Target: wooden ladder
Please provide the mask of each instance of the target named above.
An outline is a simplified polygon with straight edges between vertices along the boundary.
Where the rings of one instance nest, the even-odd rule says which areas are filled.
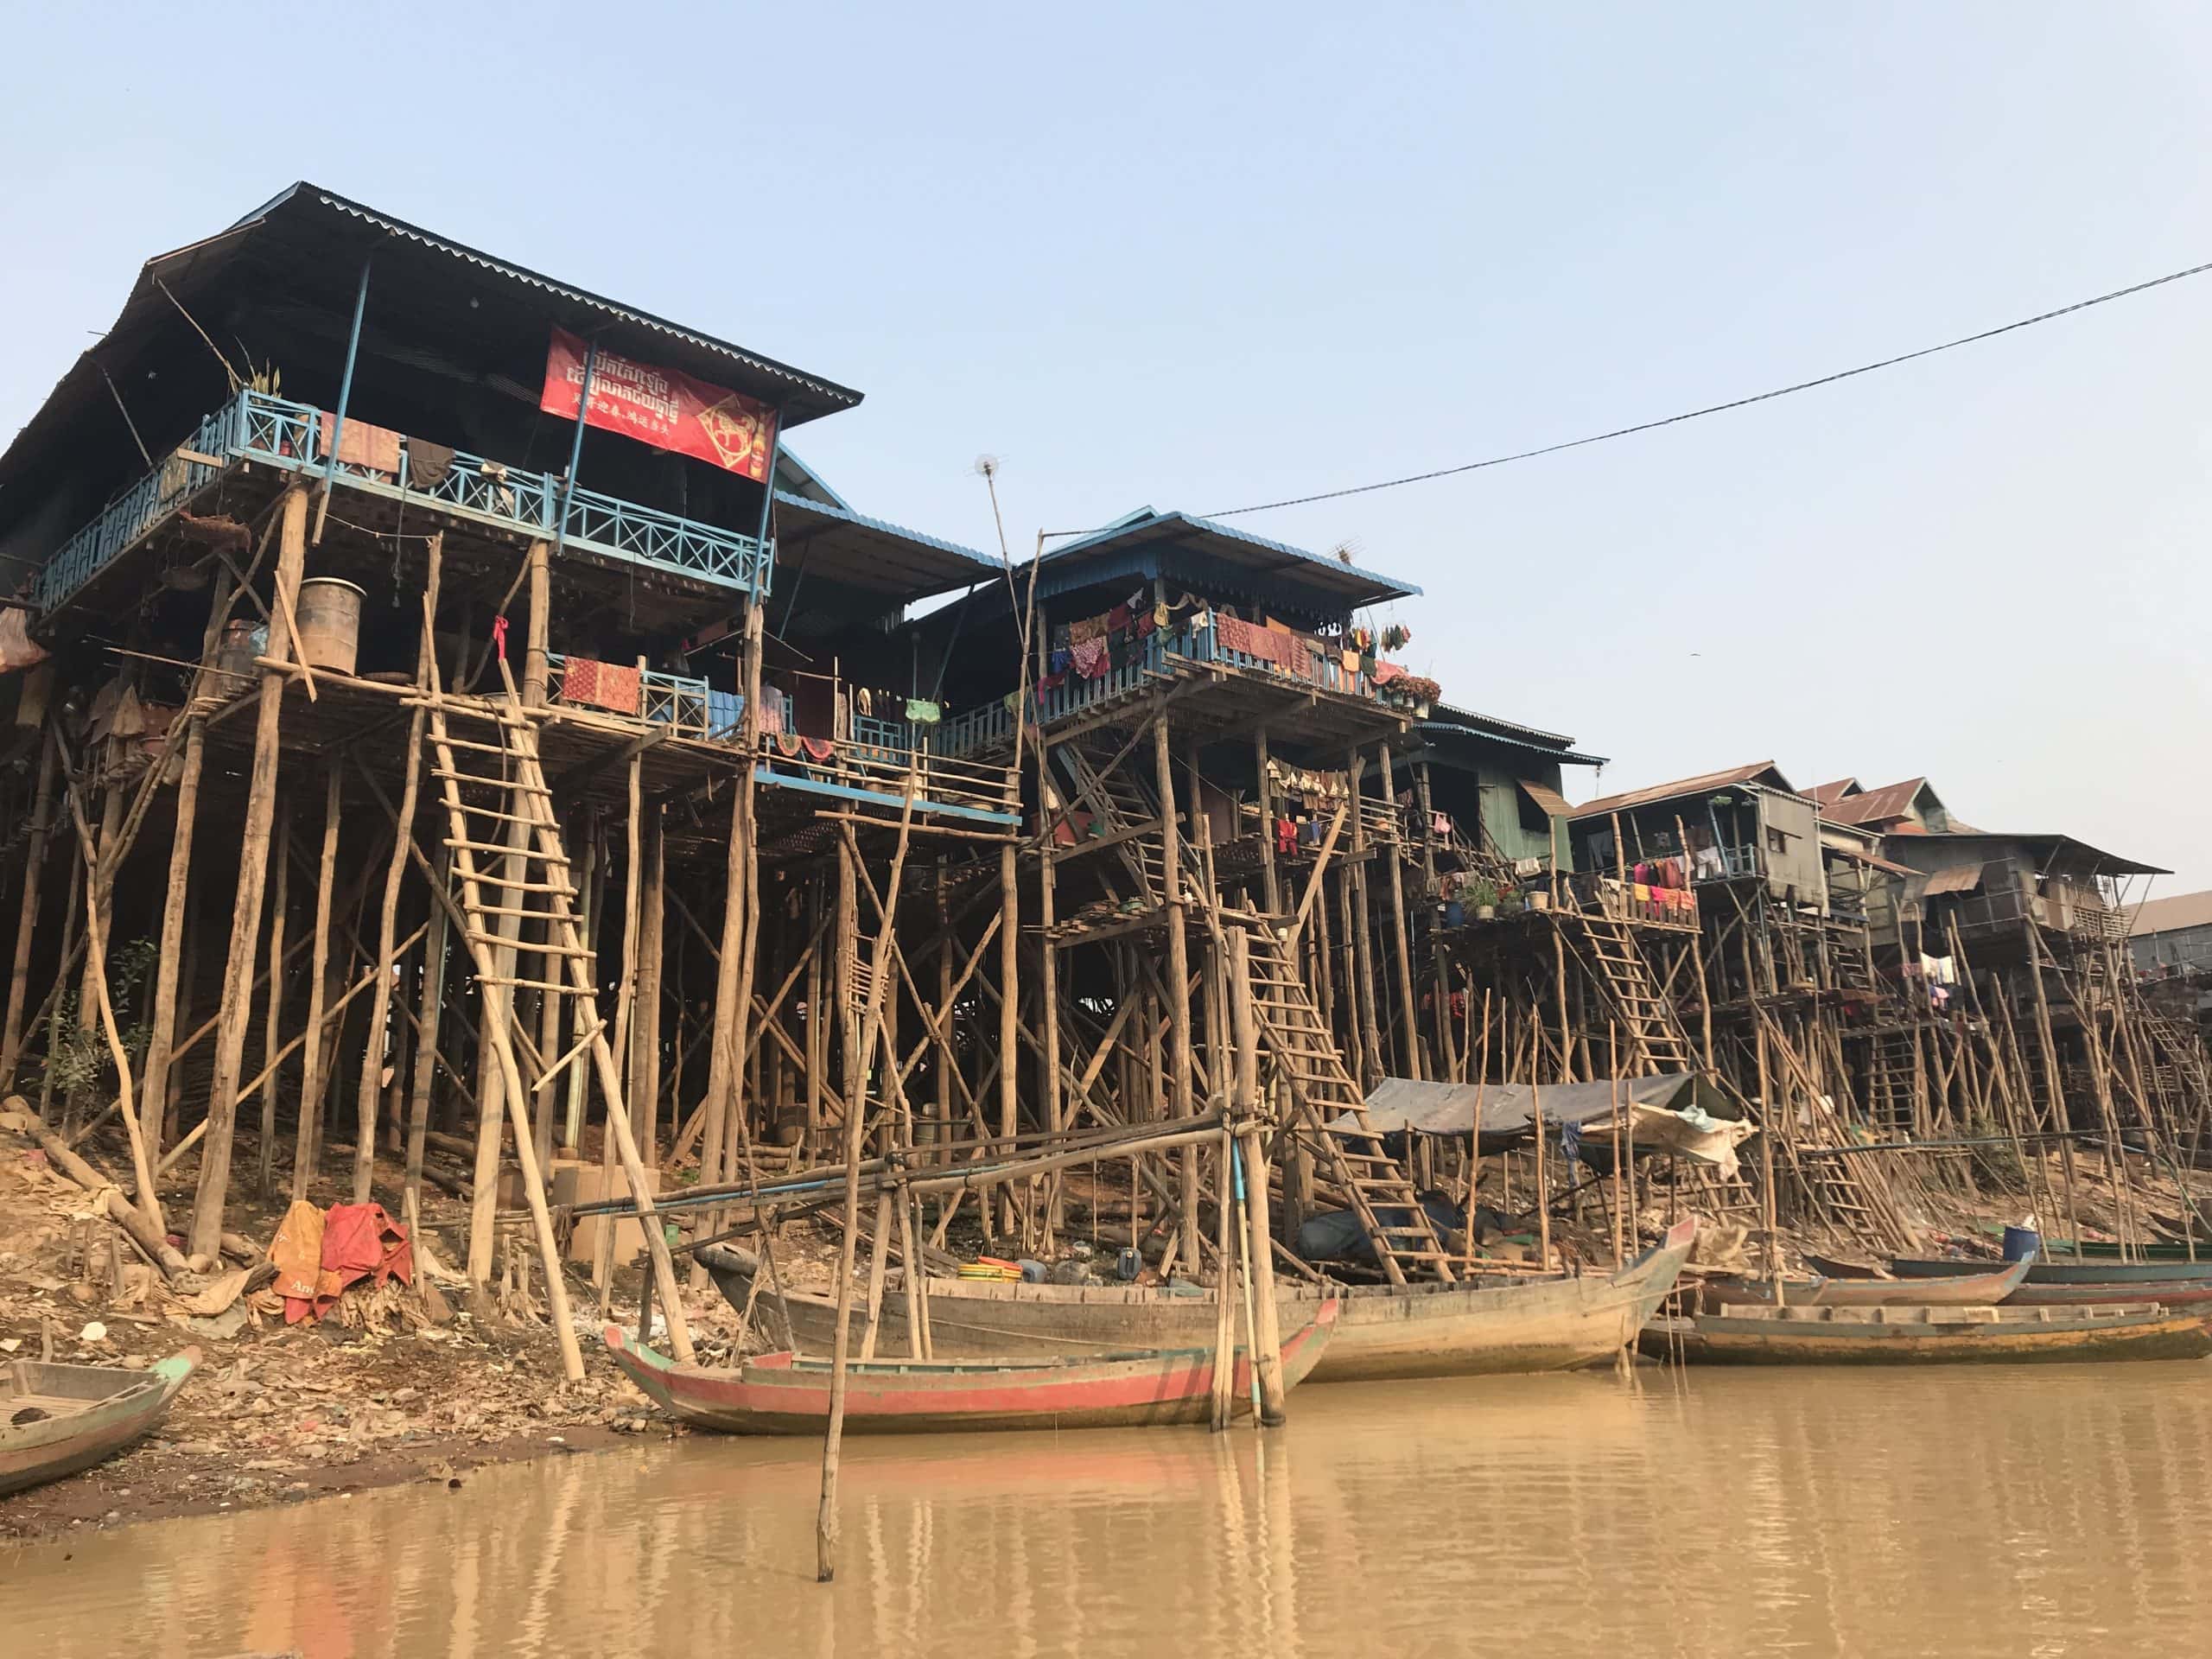
[[[592,1064],[650,1255],[657,1295],[679,1358],[692,1349],[670,1255],[626,1112],[622,1077],[598,1008],[596,962],[575,917],[576,891],[538,753],[536,725],[523,709],[505,657],[500,658],[504,698],[449,699],[440,691],[435,664],[427,705],[428,734],[447,817],[446,845],[460,893],[461,920],[482,995],[483,1030],[494,1049],[527,1192],[534,1212],[545,1209],[543,1174],[537,1164],[530,1102],[572,1065]],[[549,1058],[527,1086],[513,1039],[513,992],[523,988],[574,999],[577,1039],[564,1055]],[[565,1331],[569,1320],[565,1287],[556,1263],[549,1262],[550,1316]],[[516,972],[518,951],[560,964],[557,977],[526,978]],[[525,925],[540,924],[540,935],[522,944]],[[452,727],[463,721],[472,734],[457,737]]]
[[[1446,1281],[1455,1280],[1448,1254],[1406,1172],[1383,1151],[1381,1135],[1368,1125],[1365,1101],[1274,927],[1265,918],[1230,911],[1227,915],[1249,931],[1255,1014],[1262,1045],[1274,1058],[1326,1170],[1346,1194],[1390,1283],[1407,1283],[1409,1274],[1427,1271]],[[1357,1127],[1334,1128],[1332,1123],[1349,1113]]]
[[[1149,907],[1162,903],[1166,888],[1164,836],[1159,823],[1160,810],[1149,789],[1124,770],[1125,760],[1102,772],[1076,743],[1065,743],[1053,750],[1078,799],[1090,807],[1100,836],[1125,836],[1113,849],[1135,887],[1135,896]]]
[[[1597,912],[1579,910],[1559,912],[1562,925],[1572,924],[1579,933],[1577,950],[1622,1022],[1625,1054],[1638,1076],[1700,1070],[1700,1064],[1688,1034],[1655,978],[1629,924]]]

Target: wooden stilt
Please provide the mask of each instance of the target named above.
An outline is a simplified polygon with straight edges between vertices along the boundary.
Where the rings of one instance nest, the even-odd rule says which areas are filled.
[[[55,729],[49,714],[41,758],[31,825],[27,842],[22,889],[19,903],[3,1031],[0,1031],[0,1090],[13,1086],[21,1052],[29,969],[48,846],[51,830],[57,755]]]
[[[190,1237],[190,1254],[218,1255],[229,1181],[251,990],[254,979],[277,771],[281,702],[289,677],[276,669],[266,669],[259,685],[254,750],[240,842],[239,875],[232,912],[205,1143]],[[283,498],[275,589],[282,603],[271,608],[269,658],[283,662],[292,649],[288,613],[302,571],[308,491],[296,483]]]
[[[1382,849],[1387,866],[1402,1042],[1402,1053],[1408,1077],[1421,1081],[1427,1077],[1421,1053],[1409,936],[1402,875],[1402,829],[1400,835]],[[1377,746],[1384,802],[1395,823],[1403,825],[1397,806],[1392,757],[1388,741]]]
[[[435,900],[446,888],[449,855],[442,846],[436,850],[435,881],[424,950],[416,1055],[409,1100],[405,1173],[403,1192],[403,1215],[411,1236],[419,1236],[423,1172],[438,1056],[437,1050],[444,999],[448,922],[445,906]]]
[[[322,1137],[321,1122],[328,1083],[328,1068],[334,1046],[323,1027],[328,988],[332,906],[342,808],[338,767],[334,763],[326,766],[323,824],[312,938],[309,990],[300,1112],[296,1129],[291,1194],[294,1202],[304,1198],[319,1170]]]
[[[265,1197],[275,1190],[274,1171],[277,1137],[276,1124],[284,1001],[283,966],[288,954],[285,937],[289,908],[289,854],[293,833],[291,791],[281,791],[272,836],[275,890],[270,906],[268,957],[270,965],[264,1011],[257,1192]],[[304,1101],[298,1108],[304,1116]]]

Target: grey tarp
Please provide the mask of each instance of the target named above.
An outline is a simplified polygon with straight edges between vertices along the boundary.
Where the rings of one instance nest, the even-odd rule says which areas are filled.
[[[1431,1083],[1388,1077],[1367,1096],[1366,1127],[1379,1135],[1465,1135],[1478,1129],[1483,1150],[1493,1150],[1527,1138],[1533,1132],[1538,1108],[1548,1129],[1573,1123],[1582,1127],[1585,1138],[1609,1136],[1617,1109],[1624,1109],[1631,1144],[1641,1149],[1667,1149],[1733,1170],[1735,1147],[1753,1131],[1751,1123],[1730,1121],[1736,1109],[1714,1086],[1693,1073],[1669,1074],[1564,1084]],[[1363,1125],[1349,1112],[1329,1125],[1333,1129],[1357,1130]]]

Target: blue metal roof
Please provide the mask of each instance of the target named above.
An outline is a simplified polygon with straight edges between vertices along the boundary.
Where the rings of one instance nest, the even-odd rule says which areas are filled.
[[[773,496],[779,515],[794,515],[803,524],[796,535],[779,525],[779,557],[786,550],[821,575],[850,586],[918,600],[1001,575],[1005,566],[997,557],[926,534],[779,489]]]
[[[1196,544],[1233,563],[1316,587],[1353,607],[1421,594],[1420,586],[1192,514],[1179,512],[1162,513],[1147,505],[1107,526],[1057,547],[1042,556],[1046,566],[1081,559],[1110,547],[1166,542],[1181,549]]]

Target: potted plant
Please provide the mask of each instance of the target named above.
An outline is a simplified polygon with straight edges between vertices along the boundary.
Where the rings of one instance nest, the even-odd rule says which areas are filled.
[[[1472,907],[1476,919],[1479,921],[1489,921],[1496,918],[1499,895],[1497,887],[1490,880],[1479,880],[1470,884],[1466,894],[1466,902]]]

